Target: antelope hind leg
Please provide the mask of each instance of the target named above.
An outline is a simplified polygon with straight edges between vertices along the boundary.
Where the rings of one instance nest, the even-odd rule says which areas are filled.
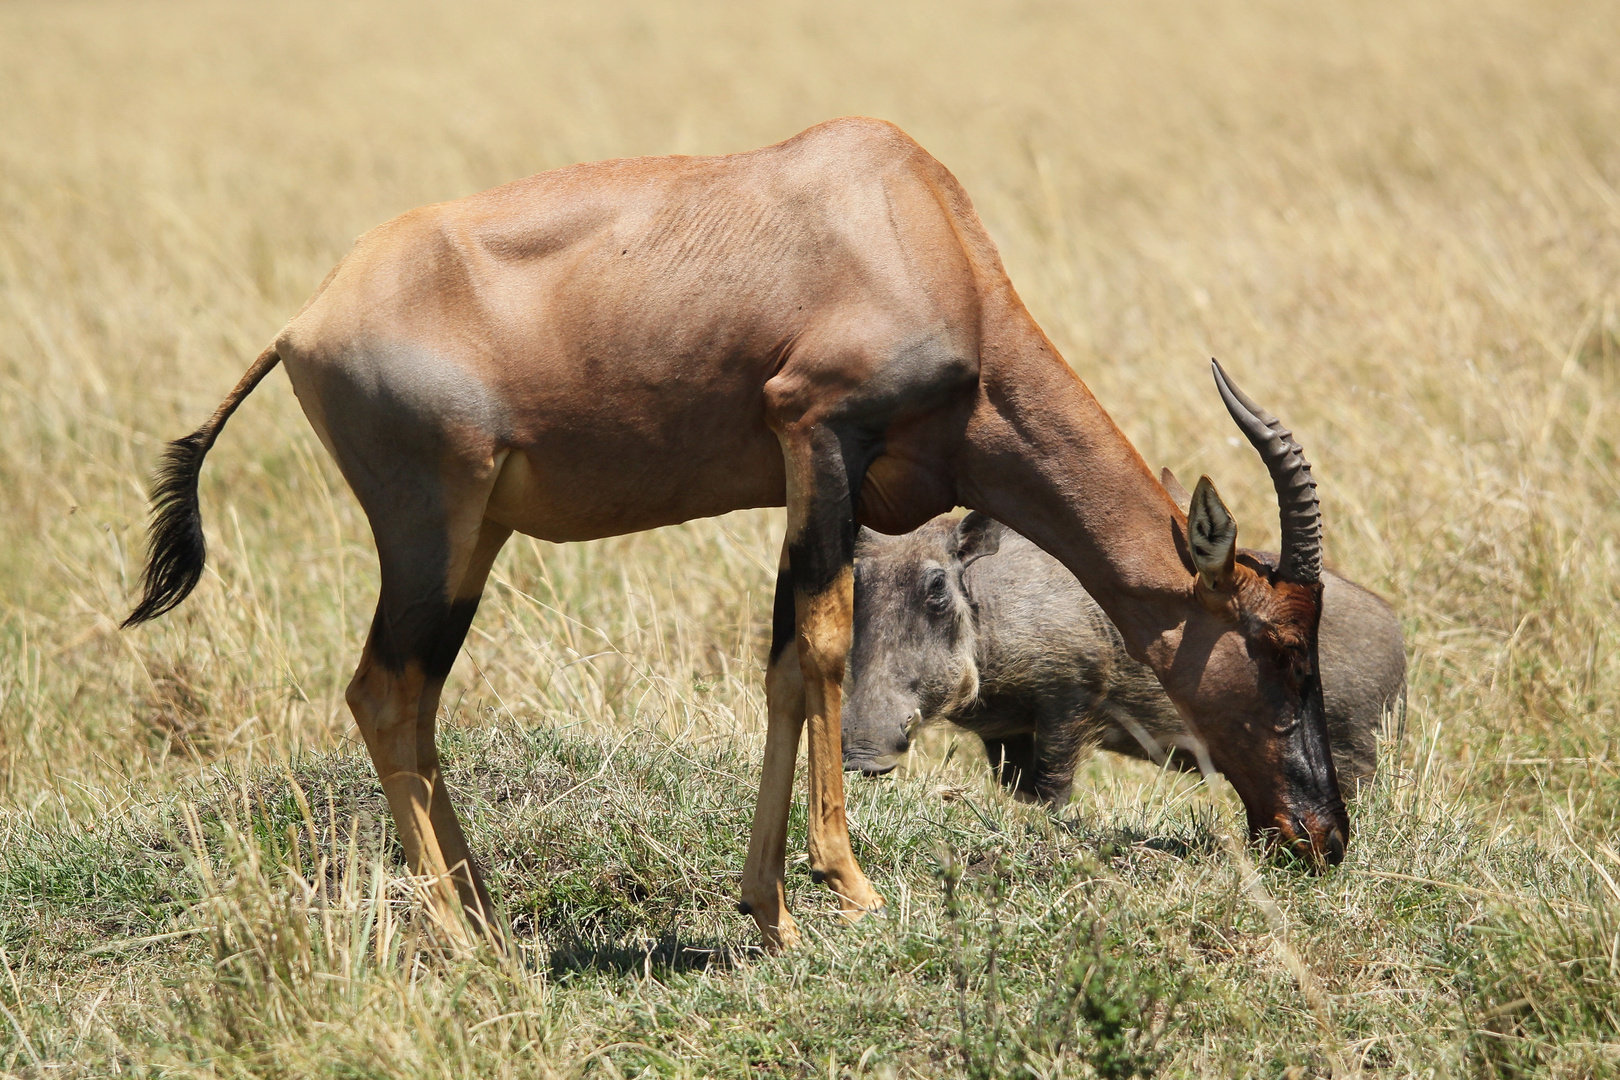
[[[436,718],[444,679],[465,638],[493,561],[512,530],[486,520],[483,525],[450,607],[451,617],[438,641],[441,649],[449,654],[440,658],[444,671],[426,686],[419,705],[417,731],[417,761],[430,767],[435,778],[441,774],[436,741]],[[499,945],[504,937],[480,871],[467,843],[448,786],[441,779],[432,784],[429,819],[456,888],[464,912],[480,932]]]
[[[417,530],[413,536],[393,535],[373,518],[382,570],[382,593],[360,665],[348,689],[347,700],[381,781],[410,869],[427,879],[427,901],[439,921],[459,943],[470,943],[469,928],[499,941],[492,903],[467,845],[443,776],[436,744],[436,714],[441,688],[470,625],[489,566],[508,534],[503,527],[483,524],[481,517],[457,527]]]

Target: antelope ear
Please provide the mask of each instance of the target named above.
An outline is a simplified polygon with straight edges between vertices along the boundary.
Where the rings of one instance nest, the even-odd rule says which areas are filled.
[[[1004,527],[1001,523],[977,511],[972,511],[959,522],[956,531],[956,556],[964,568],[980,558],[994,554],[998,551]]]
[[[1168,467],[1163,467],[1160,476],[1161,484],[1172,499],[1184,514],[1188,512],[1191,498],[1185,489]]]
[[[1237,525],[1208,477],[1201,476],[1190,499],[1189,520],[1189,544],[1193,562],[1203,588],[1216,592],[1229,592],[1234,584]]]

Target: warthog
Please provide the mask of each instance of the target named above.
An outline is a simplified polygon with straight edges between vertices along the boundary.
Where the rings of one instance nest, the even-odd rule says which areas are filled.
[[[1190,733],[1148,666],[1130,659],[1118,631],[1069,571],[1029,540],[976,511],[959,520],[941,515],[908,534],[889,536],[862,529],[856,545],[854,640],[845,687],[843,745],[845,768],[878,775],[894,768],[918,725],[948,720],[977,734],[1003,783],[1025,798],[1060,804],[1067,799],[1077,761],[1093,745],[1134,757],[1197,769]],[[1346,799],[1375,772],[1377,735],[1387,710],[1405,708],[1405,656],[1399,620],[1383,599],[1330,571],[1325,573],[1318,649],[1326,719],[1339,783]],[[1277,555],[1244,550],[1238,557],[1257,569],[1274,567]],[[1173,495],[1181,488],[1167,477]]]

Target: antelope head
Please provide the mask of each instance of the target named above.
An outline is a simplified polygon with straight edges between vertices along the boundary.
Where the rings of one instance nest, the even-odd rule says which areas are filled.
[[[1315,484],[1300,445],[1282,424],[1231,383],[1217,362],[1213,376],[1228,411],[1266,463],[1279,500],[1282,553],[1274,566],[1237,548],[1237,524],[1207,476],[1201,477],[1187,503],[1186,554],[1194,574],[1193,589],[1203,616],[1186,623],[1171,669],[1172,695],[1201,745],[1190,747],[1203,763],[1224,773],[1244,802],[1251,838],[1266,837],[1317,866],[1342,861],[1350,827],[1336,780],[1325,719],[1317,653],[1322,590],[1321,519]]]

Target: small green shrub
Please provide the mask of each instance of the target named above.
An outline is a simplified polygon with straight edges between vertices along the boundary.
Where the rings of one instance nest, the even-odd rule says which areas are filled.
[[[1471,1018],[1470,1063],[1484,1077],[1592,1076],[1620,1069],[1613,1047],[1614,1032],[1620,1031],[1620,906],[1612,877],[1600,869],[1582,890],[1573,889],[1560,900],[1545,896],[1537,907],[1507,908],[1472,926],[1456,957],[1467,995],[1465,1006]]]
[[[1093,860],[1086,860],[1087,877],[1075,901],[1049,909],[1022,941],[1010,941],[1000,912],[1005,876],[999,852],[974,867],[981,883],[965,897],[962,864],[952,854],[942,861],[940,873],[951,946],[961,1033],[959,1047],[966,1075],[976,1078],[1068,1076],[1080,1062],[1104,1080],[1145,1080],[1155,1075],[1164,1058],[1158,1043],[1178,1021],[1177,1012],[1187,993],[1188,982],[1166,979],[1139,951],[1147,940],[1139,931],[1127,934],[1102,914],[1096,893],[1105,886],[1104,870]],[[1049,957],[1055,952],[1060,958],[1055,965],[1048,964],[1038,986],[1011,987],[1002,967],[1010,956],[1016,964],[1023,953]],[[986,930],[977,950],[968,909],[974,899],[984,908]],[[981,1000],[976,1019],[969,1004],[970,990]]]

